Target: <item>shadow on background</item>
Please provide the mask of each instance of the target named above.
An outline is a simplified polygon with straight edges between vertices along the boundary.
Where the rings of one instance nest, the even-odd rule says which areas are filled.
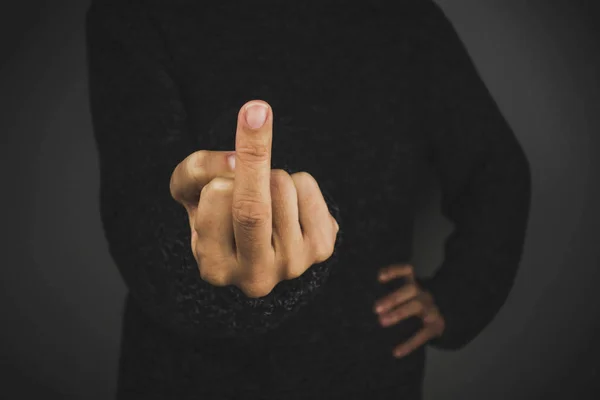
[[[590,399],[589,390],[597,390],[599,347],[596,340],[600,298],[595,286],[600,280],[598,252],[598,160],[599,95],[597,89],[600,65],[595,12],[584,2],[458,1],[440,0],[468,47],[482,75],[529,156],[533,177],[533,204],[525,253],[513,292],[495,321],[469,346],[456,354],[429,350],[425,400],[480,399],[488,400],[565,398]],[[2,388],[27,399],[43,394],[45,399],[111,399],[114,393],[122,308],[125,288],[107,250],[98,213],[98,168],[87,102],[83,22],[87,2],[66,0],[49,3],[32,0],[14,4],[0,14],[0,45],[1,141],[4,152],[2,173],[5,232],[11,239],[3,241],[5,260],[0,286]],[[439,191],[433,176],[417,219],[414,265],[423,272],[431,272],[442,260],[442,244],[451,227],[438,211]]]

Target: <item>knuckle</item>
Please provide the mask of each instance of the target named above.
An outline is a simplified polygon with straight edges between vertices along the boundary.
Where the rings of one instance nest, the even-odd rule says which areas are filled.
[[[179,197],[177,192],[176,191],[176,174],[175,169],[171,175],[169,184],[170,194],[173,199],[179,201]]]
[[[210,193],[210,181],[209,184],[206,185],[201,188],[200,193],[200,199],[207,196],[208,193]]]
[[[273,180],[280,181],[286,181],[291,178],[289,174],[285,170],[281,169],[272,169],[271,172],[271,176]]]
[[[316,180],[312,176],[311,174],[305,171],[301,171],[295,173],[291,175],[291,177],[295,185],[298,190],[306,191],[310,191],[314,186],[316,184]]]
[[[331,238],[328,236],[324,236],[324,238],[321,242],[322,250],[323,252],[326,256],[328,258],[332,255],[334,251],[335,241]]]
[[[234,187],[233,179],[222,177],[216,177],[209,182],[209,183],[202,187],[200,194],[200,201],[210,198],[211,199],[215,198],[220,199],[228,198],[233,196],[233,185]]]
[[[200,262],[204,265],[204,264],[209,265],[210,263],[208,259],[208,255],[210,254],[210,250],[205,240],[199,238],[196,243],[196,245],[194,249],[196,255]]]
[[[210,249],[205,242],[197,244],[195,253],[198,264],[200,276],[201,279],[215,286],[226,286],[231,284],[231,267],[225,257],[216,256],[218,253],[213,245]]]
[[[315,248],[314,250],[313,248],[313,257],[314,263],[320,263],[325,261],[326,259],[325,255],[321,252],[319,248]]]
[[[262,283],[258,284],[254,283],[241,283],[239,287],[242,292],[249,298],[259,298],[267,296],[274,289],[274,285],[270,283]]]
[[[309,173],[305,171],[302,171],[292,174],[292,179],[296,182],[303,184],[315,184],[317,183],[315,178]]]
[[[186,170],[186,175],[190,177],[192,181],[198,183],[201,179],[201,175],[203,171],[206,166],[208,157],[208,150],[199,150],[194,153],[192,157],[189,157],[187,162],[185,166]]]
[[[277,189],[285,188],[287,186],[293,186],[293,181],[291,177],[285,170],[279,169],[271,170],[271,186]]]
[[[319,263],[325,261],[332,255],[333,251],[332,246],[329,245],[325,243],[325,245],[322,241],[318,241],[317,243],[313,245],[313,255],[315,259],[315,261]]]
[[[186,166],[181,162],[174,168],[171,174],[169,183],[170,193],[173,199],[180,201],[181,199],[181,184],[184,182],[181,182],[182,169]]]
[[[229,285],[228,274],[224,273],[222,268],[214,265],[209,267],[203,266],[200,267],[200,275],[201,279],[215,286],[219,286],[220,287]]]
[[[189,166],[193,169],[198,168],[204,168],[206,165],[209,154],[209,150],[199,150],[194,153],[194,156],[190,158],[190,162]]]
[[[245,143],[235,148],[236,152],[240,160],[247,162],[265,162],[269,160],[270,155],[269,146],[264,144],[256,143]]]
[[[336,235],[338,233],[340,228],[339,229],[339,224],[336,219],[332,216],[331,217],[333,229]]]
[[[240,283],[238,286],[248,297],[257,298],[267,296],[274,288],[278,282],[277,278],[274,273],[267,272],[273,270],[275,266],[273,265],[272,267],[262,271],[253,271],[247,274],[244,278],[240,279]]]
[[[290,280],[295,279],[301,276],[306,271],[307,267],[307,266],[300,264],[302,263],[288,263],[284,269],[284,279],[286,280]]]
[[[236,223],[242,226],[250,228],[262,227],[266,224],[271,216],[272,211],[270,205],[259,201],[247,199],[239,200],[233,203],[232,208],[232,217]]]
[[[319,185],[318,184],[314,177],[307,172],[304,171],[298,172],[292,175],[293,182],[298,192],[301,192],[304,198],[303,205],[307,212],[322,212],[323,207],[327,207],[325,202],[323,201]]]
[[[233,180],[229,178],[221,177],[215,177],[205,186],[206,190],[216,194],[227,194],[233,192]]]

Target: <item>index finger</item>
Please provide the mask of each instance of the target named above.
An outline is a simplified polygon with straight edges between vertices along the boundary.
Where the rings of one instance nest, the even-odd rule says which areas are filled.
[[[174,199],[187,207],[192,208],[197,207],[201,190],[205,186],[212,180],[218,176],[229,176],[233,177],[233,171],[227,160],[228,156],[235,153],[231,151],[216,151],[200,150],[191,154],[178,164],[171,176],[170,187],[171,194]]]
[[[267,257],[273,255],[272,238],[272,215],[270,187],[272,135],[272,112],[270,107],[265,101],[253,100],[244,105],[239,112],[235,142],[236,160],[236,168],[234,180],[232,211],[235,239],[241,264],[260,265],[269,265]]]

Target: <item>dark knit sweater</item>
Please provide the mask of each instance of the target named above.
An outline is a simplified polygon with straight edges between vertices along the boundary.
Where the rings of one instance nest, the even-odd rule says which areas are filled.
[[[530,168],[524,152],[480,78],[459,37],[440,8],[430,0],[296,1],[255,0],[251,1],[107,0],[94,2],[87,15],[87,29],[91,110],[100,163],[101,216],[111,255],[129,290],[124,313],[118,387],[118,399],[420,399],[424,365],[424,347],[401,360],[392,357],[392,348],[418,331],[421,322],[415,317],[388,328],[381,328],[373,311],[374,302],[401,284],[381,285],[375,277],[382,266],[411,261],[414,212],[424,170],[434,168],[441,183],[443,213],[456,226],[445,242],[444,260],[434,276],[420,281],[432,293],[447,323],[444,335],[429,344],[444,349],[461,349],[486,327],[507,299],[522,253],[530,202]],[[237,112],[250,99],[263,99],[272,106],[274,117],[272,168],[308,172],[316,179],[340,228],[333,257],[311,267],[301,277],[280,283],[268,296],[249,299],[236,287],[215,287],[201,280],[190,246],[190,229],[186,210],[169,196],[170,175],[177,164],[196,150],[234,150]]]

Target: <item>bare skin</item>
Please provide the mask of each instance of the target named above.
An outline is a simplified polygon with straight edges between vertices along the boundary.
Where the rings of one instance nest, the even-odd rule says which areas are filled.
[[[327,260],[332,254],[339,226],[329,211],[316,180],[305,171],[289,175],[285,170],[271,170],[272,110],[265,101],[255,100],[244,104],[238,115],[235,151],[216,151],[200,150],[186,157],[173,171],[170,186],[172,197],[185,207],[188,213],[192,236],[191,247],[199,269],[201,278],[215,286],[236,285],[250,298],[266,297],[280,281],[295,278],[301,275],[313,264]],[[376,302],[375,310],[383,327],[391,326],[412,316],[421,317],[424,327],[411,338],[394,349],[394,357],[403,357],[444,332],[445,322],[437,307],[431,294],[419,287],[415,279],[413,267],[407,264],[386,266],[380,270],[379,281],[383,283],[403,277],[407,283]],[[248,106],[258,104],[266,109],[266,120],[262,126],[253,128],[246,119]],[[261,118],[249,116],[251,122]]]
[[[329,210],[316,180],[308,172],[298,172],[291,175],[280,169],[271,170],[271,159],[273,112],[267,102],[254,100],[243,105],[238,115],[235,145],[235,151],[216,151],[202,150],[192,153],[176,166],[171,177],[170,188],[172,197],[187,209],[192,237],[191,246],[202,279],[216,286],[236,285],[248,298],[266,297],[280,281],[292,279],[301,275],[313,264],[322,262],[331,257],[339,227]],[[234,161],[232,166],[228,161],[229,155]]]
[[[445,321],[435,303],[431,294],[420,287],[416,281],[413,266],[408,264],[393,265],[380,269],[378,280],[383,284],[397,278],[406,278],[406,284],[376,302],[374,310],[379,316],[380,324],[385,327],[394,325],[410,317],[416,316],[423,320],[423,328],[405,342],[394,348],[393,355],[398,358],[405,356],[425,344],[430,340],[443,334],[445,327]]]

